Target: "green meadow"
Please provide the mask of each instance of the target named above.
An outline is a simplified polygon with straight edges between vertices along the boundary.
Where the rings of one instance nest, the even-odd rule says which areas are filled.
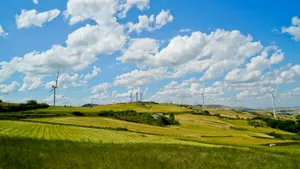
[[[120,104],[89,107],[52,107],[15,113],[11,112],[1,114],[12,115],[25,115],[21,118],[0,120],[0,168],[284,168],[300,168],[299,164],[300,147],[299,142],[293,139],[297,134],[271,128],[265,125],[261,127],[250,126],[246,119],[253,118],[257,114],[221,109],[207,109],[211,115],[203,115],[195,113],[202,109],[198,107],[182,107],[170,104]],[[151,113],[158,112],[169,113],[173,112],[179,125],[158,126],[132,122],[106,117],[101,117],[96,114],[103,110],[111,110],[115,111],[128,110],[134,110],[138,112]],[[281,138],[276,138],[269,133],[274,133],[287,137]],[[83,116],[76,116],[71,113],[76,112],[83,113]]]

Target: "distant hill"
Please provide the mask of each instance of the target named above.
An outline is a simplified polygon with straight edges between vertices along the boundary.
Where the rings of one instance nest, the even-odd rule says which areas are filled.
[[[111,110],[115,111],[126,110],[134,110],[138,112],[142,112],[157,113],[157,112],[164,113],[171,113],[169,112],[178,113],[186,112],[190,112],[194,111],[190,109],[193,107],[186,107],[183,105],[178,105],[166,103],[159,103],[161,104],[150,102],[139,102],[137,103],[121,103],[117,104],[101,105],[94,106],[93,109],[104,110]]]
[[[210,108],[228,108],[228,106],[219,105],[215,104],[217,105],[211,104],[209,105],[205,105],[205,107]],[[195,105],[201,107],[203,106],[201,104],[197,104],[199,105]]]

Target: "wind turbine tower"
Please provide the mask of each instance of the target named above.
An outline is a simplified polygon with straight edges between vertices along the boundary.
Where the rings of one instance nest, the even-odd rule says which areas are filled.
[[[233,106],[237,104],[238,102],[242,102],[242,101],[236,98],[232,105]],[[238,110],[237,106],[236,108],[236,112]]]
[[[137,91],[136,94],[136,102],[140,101],[138,99],[138,97],[139,93]]]
[[[203,105],[202,103],[202,108],[206,107],[205,106],[204,103],[205,105],[204,96],[204,92],[202,95]]]
[[[131,91],[130,96],[130,101],[132,104],[133,100],[133,95]]]
[[[278,84],[277,87],[272,95],[273,110],[273,115],[276,120],[276,107],[275,102],[279,103],[277,99],[276,98],[276,94],[278,90],[279,86]]]
[[[54,94],[54,96],[53,101],[54,101],[53,105],[55,108],[56,104],[56,91],[58,87],[58,83],[59,73],[59,69],[58,71],[56,80],[55,85],[52,85],[52,91],[51,89],[50,94],[53,90]]]
[[[273,115],[276,120],[276,113],[275,104],[275,100],[276,98],[274,92],[272,95],[273,109]]]
[[[143,93],[141,91],[140,96],[140,102],[144,101],[143,100]]]

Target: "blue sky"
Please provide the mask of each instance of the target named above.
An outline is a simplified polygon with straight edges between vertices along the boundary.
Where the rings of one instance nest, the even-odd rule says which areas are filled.
[[[52,97],[50,91],[58,69],[61,73],[58,88],[58,101],[60,105],[68,104],[77,105],[84,103],[94,103],[103,104],[130,100],[130,93],[144,92],[144,100],[166,102],[196,104],[202,103],[202,94],[204,94],[206,103],[230,105],[237,99],[242,100],[239,106],[259,107],[271,107],[271,95],[275,93],[280,106],[299,106],[300,92],[300,59],[299,55],[300,39],[300,14],[298,8],[300,1],[249,1],[193,0],[187,1],[169,0],[39,0],[35,2],[31,0],[7,0],[0,3],[0,96],[4,101],[17,102],[23,102],[29,99],[34,99],[52,104]]]

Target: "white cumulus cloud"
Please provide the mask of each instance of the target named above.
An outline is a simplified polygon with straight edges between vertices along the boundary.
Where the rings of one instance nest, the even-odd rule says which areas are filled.
[[[109,83],[102,83],[98,85],[91,88],[91,93],[93,94],[104,93],[102,92],[107,93],[107,91],[111,86],[111,84]]]
[[[295,41],[299,41],[300,39],[300,19],[296,16],[292,18],[292,22],[291,26],[287,27],[282,27],[282,33],[286,33],[292,36]]]
[[[156,17],[153,15],[149,16],[143,15],[138,16],[138,18],[139,22],[135,24],[131,22],[128,22],[127,25],[129,34],[130,33],[134,31],[135,31],[138,33],[139,33],[145,30],[148,31],[153,31],[159,29],[168,23],[172,22],[174,17],[170,14],[170,11],[168,11],[162,10]]]
[[[120,6],[121,11],[122,12],[118,15],[122,18],[126,17],[128,11],[134,6],[135,6],[140,10],[142,10],[150,8],[149,3],[150,5],[150,0],[125,0],[125,3]]]
[[[71,75],[66,73],[63,73],[59,76],[58,81],[58,88],[61,89],[66,89],[70,87],[77,87],[85,85],[85,84],[80,81],[80,77],[79,74],[75,74]],[[55,86],[56,82],[57,81],[51,81],[45,84],[46,88],[51,89],[54,84]]]
[[[14,81],[9,85],[0,84],[0,94],[9,94],[17,90],[17,88],[21,85],[15,81]]]
[[[33,27],[34,26],[41,27],[47,22],[49,22],[56,18],[60,14],[60,10],[56,9],[51,10],[39,13],[39,12],[34,9],[32,10],[26,11],[28,10],[22,10],[20,15],[16,15],[16,20],[18,29]]]
[[[95,66],[93,67],[93,71],[90,73],[84,76],[84,80],[88,80],[93,78],[97,76],[97,75],[101,73],[101,69]]]
[[[166,73],[167,73],[167,69],[165,68],[158,68],[154,69],[142,70],[137,70],[137,69],[131,72],[120,75],[116,77],[114,83],[112,83],[116,86],[125,86],[130,87],[141,86],[147,84],[152,83],[156,81],[160,80],[164,78]]]
[[[23,84],[21,88],[20,87],[19,91],[22,92],[29,90],[32,90],[37,88],[41,86],[42,84],[42,77],[36,76],[25,76],[23,80]]]
[[[4,31],[3,27],[2,26],[1,24],[0,27],[0,37],[4,37],[8,36],[8,33]]]
[[[165,67],[173,68],[175,71],[174,77],[179,77],[189,73],[206,71],[202,79],[207,80],[218,77],[224,73],[243,64],[245,60],[252,57],[263,49],[263,47],[259,41],[256,43],[250,35],[245,36],[237,30],[227,31],[218,28],[217,30],[208,34],[200,32],[194,32],[189,36],[177,36],[171,40],[167,46],[159,51],[157,51],[160,45],[153,40],[142,41],[146,44],[150,45],[146,48],[132,43],[128,48],[128,53],[125,49],[124,55],[118,58],[121,62],[133,62],[140,66]]]

